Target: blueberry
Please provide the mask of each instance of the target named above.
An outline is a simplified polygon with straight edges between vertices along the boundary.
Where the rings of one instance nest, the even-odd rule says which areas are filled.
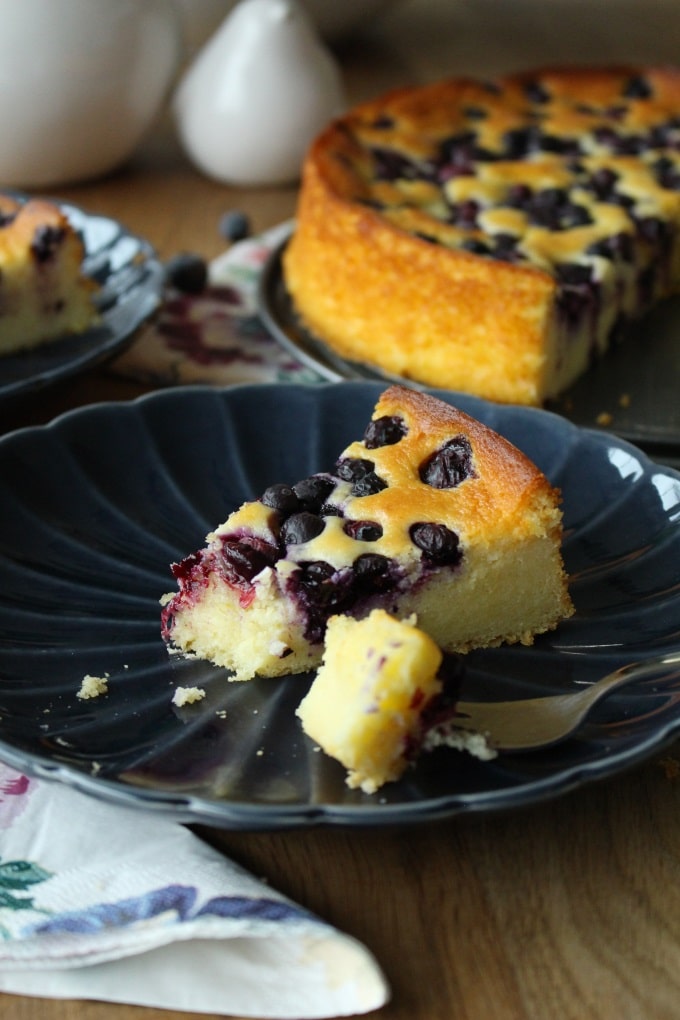
[[[566,285],[581,285],[590,283],[592,278],[592,269],[589,265],[578,263],[558,263],[555,267],[556,276],[559,282]]]
[[[302,511],[287,518],[281,528],[280,537],[281,543],[285,546],[303,544],[318,536],[324,529],[324,521],[318,516],[307,511]]]
[[[293,487],[294,492],[304,509],[318,513],[328,497],[335,487],[335,481],[327,475],[315,474],[296,483]]]
[[[374,148],[372,152],[374,163],[374,172],[377,180],[417,179],[422,176],[416,164],[407,157],[393,150],[382,148]]]
[[[53,257],[59,246],[63,242],[65,235],[64,228],[43,225],[36,228],[31,245],[31,252],[39,263],[44,263],[48,261]]]
[[[669,190],[680,191],[680,167],[673,160],[668,157],[660,157],[654,164],[652,169],[659,184],[664,188]]]
[[[363,436],[364,444],[367,449],[373,449],[398,443],[407,434],[407,428],[402,418],[398,416],[384,416],[370,421]]]
[[[620,258],[622,261],[629,262],[633,261],[633,240],[630,234],[624,232],[620,232],[616,234],[592,243],[587,249],[587,254],[598,255],[610,259]]]
[[[300,510],[300,500],[293,488],[283,483],[278,483],[267,488],[261,496],[261,502],[265,505],[283,514],[288,515]]]
[[[471,105],[464,108],[463,113],[466,118],[472,120],[482,120],[488,118],[488,111],[483,107]]]
[[[353,482],[357,481],[365,475],[373,471],[374,467],[373,461],[359,458],[347,458],[339,461],[336,465],[335,470],[338,477],[344,481]]]
[[[167,261],[165,268],[165,279],[167,284],[184,293],[197,294],[201,293],[206,287],[208,276],[207,264],[201,256],[191,253],[180,253]]]
[[[452,205],[449,218],[450,222],[456,225],[467,228],[471,228],[477,226],[477,217],[480,210],[479,202],[471,199]]]
[[[383,530],[380,524],[370,521],[346,521],[344,525],[344,532],[350,537],[358,541],[372,542],[377,540],[383,535]]]
[[[422,550],[427,560],[436,565],[455,565],[460,562],[461,556],[458,536],[445,525],[426,522],[420,522],[411,526],[409,533],[414,544]]]
[[[394,119],[390,115],[383,113],[376,117],[371,124],[372,129],[384,130],[393,128],[395,125]]]
[[[435,488],[442,489],[452,488],[460,484],[468,478],[474,475],[472,460],[472,451],[468,438],[462,435],[458,435],[447,442],[428,458],[421,466],[419,474],[422,482]]]
[[[548,102],[550,98],[548,91],[540,81],[533,80],[526,83],[524,90],[526,95],[530,102],[538,104],[543,104]]]
[[[373,553],[366,553],[356,558],[353,564],[354,578],[354,590],[361,594],[373,593],[389,590],[395,586],[396,580],[390,559],[382,555]]]
[[[233,581],[244,581],[249,582],[266,567],[272,565],[276,558],[276,551],[262,542],[255,539],[252,543],[236,538],[225,538],[222,543],[222,555],[226,574]]]
[[[520,159],[528,154],[538,148],[539,140],[539,130],[534,126],[523,126],[509,130],[503,135],[502,144],[502,148],[504,157],[511,160],[515,160]]]
[[[223,238],[229,241],[234,242],[240,241],[249,236],[250,232],[250,222],[246,214],[237,210],[230,210],[223,215],[219,222],[219,232]]]
[[[351,491],[352,495],[356,497],[361,497],[373,495],[387,488],[387,484],[375,471],[371,471],[354,481]]]
[[[588,182],[588,186],[601,201],[610,198],[616,186],[619,176],[616,172],[609,168],[602,167],[593,173]]]
[[[467,238],[462,241],[460,246],[462,250],[469,252],[476,255],[488,255],[490,250],[487,244],[480,240],[475,238]]]
[[[651,85],[647,79],[641,76],[635,76],[628,80],[623,89],[622,93],[625,98],[644,99],[651,97],[652,93]]]
[[[522,209],[526,210],[530,206],[533,195],[531,188],[525,184],[513,184],[509,189],[505,198],[505,204],[513,208]]]

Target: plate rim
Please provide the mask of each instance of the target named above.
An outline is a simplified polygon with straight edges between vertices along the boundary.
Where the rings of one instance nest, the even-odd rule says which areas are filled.
[[[138,310],[124,330],[113,331],[106,321],[105,312],[100,323],[95,323],[82,334],[66,334],[49,342],[54,351],[54,345],[79,339],[90,333],[95,337],[92,347],[65,358],[57,364],[31,372],[9,382],[0,381],[0,399],[8,401],[65,380],[122,351],[133,339],[136,332],[158,309],[161,303],[164,272],[161,261],[153,245],[145,238],[128,229],[118,219],[86,209],[70,201],[52,197],[44,198],[59,208],[67,217],[76,216],[84,223],[100,221],[117,230],[120,237],[128,238],[136,243],[148,276]],[[3,355],[0,362],[10,358],[29,358],[35,351],[28,349]],[[37,197],[12,189],[4,190],[21,202]],[[86,249],[85,259],[94,254]],[[42,344],[34,350],[39,352]]]

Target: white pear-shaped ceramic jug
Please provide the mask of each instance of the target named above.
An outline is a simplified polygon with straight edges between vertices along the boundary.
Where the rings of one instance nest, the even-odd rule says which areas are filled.
[[[334,59],[320,41],[303,10],[292,0],[243,0],[230,13],[187,70],[177,89],[174,105],[179,136],[189,157],[203,173],[224,183],[255,186],[291,182],[298,178],[305,150],[316,133],[346,105],[341,76]]]

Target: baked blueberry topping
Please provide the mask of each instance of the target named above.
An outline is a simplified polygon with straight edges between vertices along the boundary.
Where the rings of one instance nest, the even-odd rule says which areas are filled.
[[[652,86],[646,78],[639,76],[635,76],[628,80],[624,87],[623,92],[624,97],[631,99],[646,99],[652,96]]]
[[[391,181],[399,179],[413,180],[425,176],[414,162],[402,154],[394,150],[382,148],[374,148],[372,152],[374,161],[374,171],[376,179]]]
[[[657,182],[663,187],[670,190],[680,190],[680,167],[673,160],[668,157],[661,157],[654,163],[653,168]]]
[[[588,254],[601,256],[612,260],[618,258],[629,263],[633,258],[633,240],[630,234],[624,232],[620,232],[600,240],[591,244],[586,250]]]
[[[476,238],[465,238],[460,245],[461,249],[477,255],[488,255],[490,252],[489,246],[482,241]]]
[[[515,235],[503,232],[499,232],[493,236],[494,246],[489,253],[496,259],[512,262],[516,261],[520,258],[520,254],[517,248],[519,238]]]
[[[341,479],[352,483],[351,494],[360,497],[374,494],[386,488],[388,484],[374,472],[374,463],[370,460],[359,458],[347,458],[338,462],[336,466],[336,473]]]
[[[571,202],[568,191],[563,188],[546,188],[536,192],[533,196],[528,209],[531,222],[536,225],[546,227],[552,230],[561,230],[590,223],[592,219],[586,207]]]
[[[335,468],[335,474],[344,481],[353,483],[374,470],[374,462],[370,460],[358,458],[348,458],[338,461]]]
[[[292,488],[303,509],[318,513],[335,487],[335,481],[327,475],[316,474],[297,482]]]
[[[266,567],[273,565],[277,557],[277,551],[262,540],[253,537],[246,540],[233,537],[225,537],[222,542],[222,550],[223,566],[226,575],[232,583],[249,582]]]
[[[549,102],[550,96],[545,86],[540,81],[534,80],[528,82],[525,86],[525,93],[530,102],[538,104],[543,104]]]
[[[371,542],[376,541],[383,535],[383,529],[381,525],[375,522],[369,521],[346,521],[344,525],[344,532],[350,537],[358,541],[362,541]]]
[[[587,185],[594,193],[598,199],[605,201],[611,198],[616,186],[619,176],[614,170],[602,167],[595,171],[590,177]]]
[[[64,229],[60,227],[41,225],[35,230],[31,246],[31,250],[34,256],[39,263],[44,263],[53,257],[59,246],[63,242],[65,235]]]
[[[463,113],[466,118],[472,120],[482,120],[488,118],[488,112],[484,107],[474,106],[467,106],[463,109]]]
[[[388,487],[386,482],[374,471],[370,471],[354,482],[352,486],[351,492],[353,496],[358,497],[373,495],[383,490]]]
[[[398,443],[407,433],[407,428],[403,419],[398,416],[384,416],[370,421],[364,433],[363,441],[367,449],[373,449]]]
[[[462,557],[458,536],[445,525],[428,522],[419,522],[412,525],[409,531],[412,542],[423,552],[425,559],[434,565],[455,565],[459,563]]]
[[[261,502],[265,505],[287,516],[301,509],[300,501],[296,493],[292,487],[283,483],[278,483],[267,488],[261,496]]]
[[[588,265],[579,263],[560,263],[555,266],[555,273],[559,282],[565,285],[580,285],[590,283],[592,278],[592,267]]]
[[[353,564],[353,568],[355,579],[355,587],[363,594],[390,590],[396,585],[396,576],[390,560],[383,555],[372,553],[365,553],[356,558]]]
[[[325,525],[323,519],[315,514],[305,511],[294,514],[287,518],[282,525],[280,533],[280,540],[283,546],[288,546],[306,543],[321,534]]]
[[[474,228],[477,224],[477,217],[481,207],[477,201],[470,199],[455,204],[451,206],[449,218],[451,223],[466,228]]]
[[[458,435],[448,441],[436,451],[422,464],[419,472],[420,478],[424,483],[438,489],[446,489],[455,487],[474,475],[472,451],[469,441],[464,435]]]

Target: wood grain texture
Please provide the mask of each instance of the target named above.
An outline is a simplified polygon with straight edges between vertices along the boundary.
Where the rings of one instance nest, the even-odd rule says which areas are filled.
[[[672,1020],[680,1019],[680,781],[680,748],[616,779],[577,790],[555,801],[506,816],[474,817],[415,829],[237,834],[197,828],[199,835],[300,903],[364,942],[376,955],[393,987],[393,1001],[375,1016],[383,1020]],[[680,53],[680,9],[675,0],[614,0],[600,5],[573,0],[456,0],[407,0],[340,54],[353,102],[409,81],[426,81],[450,72],[495,73],[551,60],[626,59],[665,61]],[[129,229],[147,237],[165,258],[183,249],[213,257],[224,247],[217,226],[222,213],[235,207],[247,212],[256,231],[291,217],[295,208],[296,188],[246,190],[224,187],[199,176],[179,151],[170,122],[165,120],[127,168],[106,179],[59,191],[61,197],[124,222]],[[63,409],[102,399],[130,399],[145,389],[99,369],[0,411],[0,431],[49,420]],[[199,1020],[199,1015],[93,1002],[53,1001],[0,994],[1,1020]]]

